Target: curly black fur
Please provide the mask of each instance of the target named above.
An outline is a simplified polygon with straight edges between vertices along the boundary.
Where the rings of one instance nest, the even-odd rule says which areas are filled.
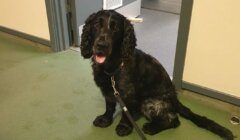
[[[174,86],[166,71],[156,59],[136,48],[136,40],[133,26],[123,15],[111,10],[109,11],[100,11],[91,15],[86,21],[83,30],[81,42],[81,53],[84,58],[88,58],[92,57],[92,65],[94,78],[96,85],[100,88],[102,93],[105,98],[106,108],[106,112],[102,115],[98,116],[93,122],[95,126],[104,127],[111,125],[113,118],[113,114],[115,111],[116,102],[111,84],[110,77],[114,75],[116,83],[116,87],[131,113],[136,120],[140,115],[144,115],[149,121],[142,128],[145,133],[152,135],[164,130],[177,127],[180,125],[178,117],[178,113],[182,116],[192,121],[198,126],[209,130],[225,139],[230,140],[234,138],[231,131],[210,120],[205,117],[197,115],[178,101]],[[122,117],[116,128],[116,132],[120,136],[128,135],[132,131],[133,127],[123,112]],[[98,62],[100,58],[102,62]]]

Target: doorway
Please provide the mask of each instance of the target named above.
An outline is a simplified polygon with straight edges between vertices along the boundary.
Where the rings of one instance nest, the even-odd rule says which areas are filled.
[[[123,5],[119,8],[115,9],[120,12],[126,16],[143,18],[143,22],[134,24],[137,37],[138,41],[136,46],[157,58],[163,65],[166,69],[171,78],[172,77],[177,89],[182,88],[182,78],[184,66],[185,57],[188,35],[191,16],[193,0],[182,1],[181,6],[181,13],[175,13],[161,10],[154,8],[149,7],[147,8],[143,5],[142,0],[123,0]],[[67,0],[63,1],[53,0],[46,0],[47,10],[49,21],[51,40],[51,45],[54,51],[58,51],[65,50],[72,46],[80,46],[80,37],[82,29],[84,22],[88,16],[92,13],[102,9],[103,7],[103,1],[96,2],[95,0]],[[67,17],[67,12],[71,12],[71,22],[68,22]],[[73,34],[73,40],[69,39],[70,33]],[[72,32],[69,32],[69,27],[72,27]],[[70,4],[70,8],[66,5]],[[77,11],[76,9],[81,10]]]
[[[148,53],[158,59],[167,71],[171,78],[173,77],[174,62],[176,49],[180,12],[181,0],[174,0],[169,3],[162,1],[164,0],[155,0],[151,1],[147,0],[125,0],[122,7],[115,9],[126,17],[136,17],[143,18],[143,22],[139,23],[134,23],[137,40],[137,48],[138,48]],[[72,32],[68,33],[73,33],[72,40],[70,46],[80,46],[80,41],[81,31],[84,24],[85,19],[92,13],[102,9],[102,2],[95,3],[91,0],[84,0],[80,1],[74,0],[67,3],[69,8],[68,9],[72,18],[70,19],[71,21],[68,20],[68,27],[72,27]],[[75,50],[80,50],[77,48],[72,48]],[[157,6],[156,3],[160,3]],[[162,5],[164,2],[164,7]],[[161,8],[166,8],[164,10]],[[91,7],[90,9],[87,7]]]
[[[165,0],[142,0],[141,9],[141,13],[140,18],[143,18],[143,22],[135,24],[135,30],[137,37],[138,42],[137,43],[139,48],[158,59],[165,69],[171,78],[173,77],[174,65],[178,33],[178,29],[180,17],[181,0],[164,1]]]

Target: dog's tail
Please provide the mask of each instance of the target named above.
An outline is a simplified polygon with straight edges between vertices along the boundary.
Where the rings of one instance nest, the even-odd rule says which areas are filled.
[[[228,129],[207,118],[194,113],[188,108],[181,103],[182,102],[177,101],[178,103],[177,102],[178,109],[178,113],[183,117],[191,121],[199,127],[206,129],[214,133],[227,140],[233,140],[234,138],[234,137],[231,131]]]

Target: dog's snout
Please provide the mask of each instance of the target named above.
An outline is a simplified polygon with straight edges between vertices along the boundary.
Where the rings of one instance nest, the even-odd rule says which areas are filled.
[[[102,48],[107,46],[108,45],[104,42],[101,41],[97,43],[97,48]]]
[[[106,35],[101,35],[99,38],[100,41],[105,41],[106,39]]]
[[[104,33],[99,36],[99,41],[106,41],[107,39],[107,34]]]
[[[96,46],[97,44],[97,48],[102,48],[108,46],[108,45],[107,41],[108,43],[107,38],[107,34],[101,34],[98,38],[97,42]]]

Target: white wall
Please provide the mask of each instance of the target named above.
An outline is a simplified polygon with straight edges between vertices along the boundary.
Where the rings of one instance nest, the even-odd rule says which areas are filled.
[[[236,97],[240,97],[240,7],[240,0],[194,0],[191,22],[190,27],[189,38],[187,48],[186,58],[183,79],[185,81],[229,94]]]
[[[35,36],[45,39],[50,40],[49,30],[48,25],[47,15],[46,11],[45,0],[1,0],[0,7],[0,26],[2,26],[15,30]]]

